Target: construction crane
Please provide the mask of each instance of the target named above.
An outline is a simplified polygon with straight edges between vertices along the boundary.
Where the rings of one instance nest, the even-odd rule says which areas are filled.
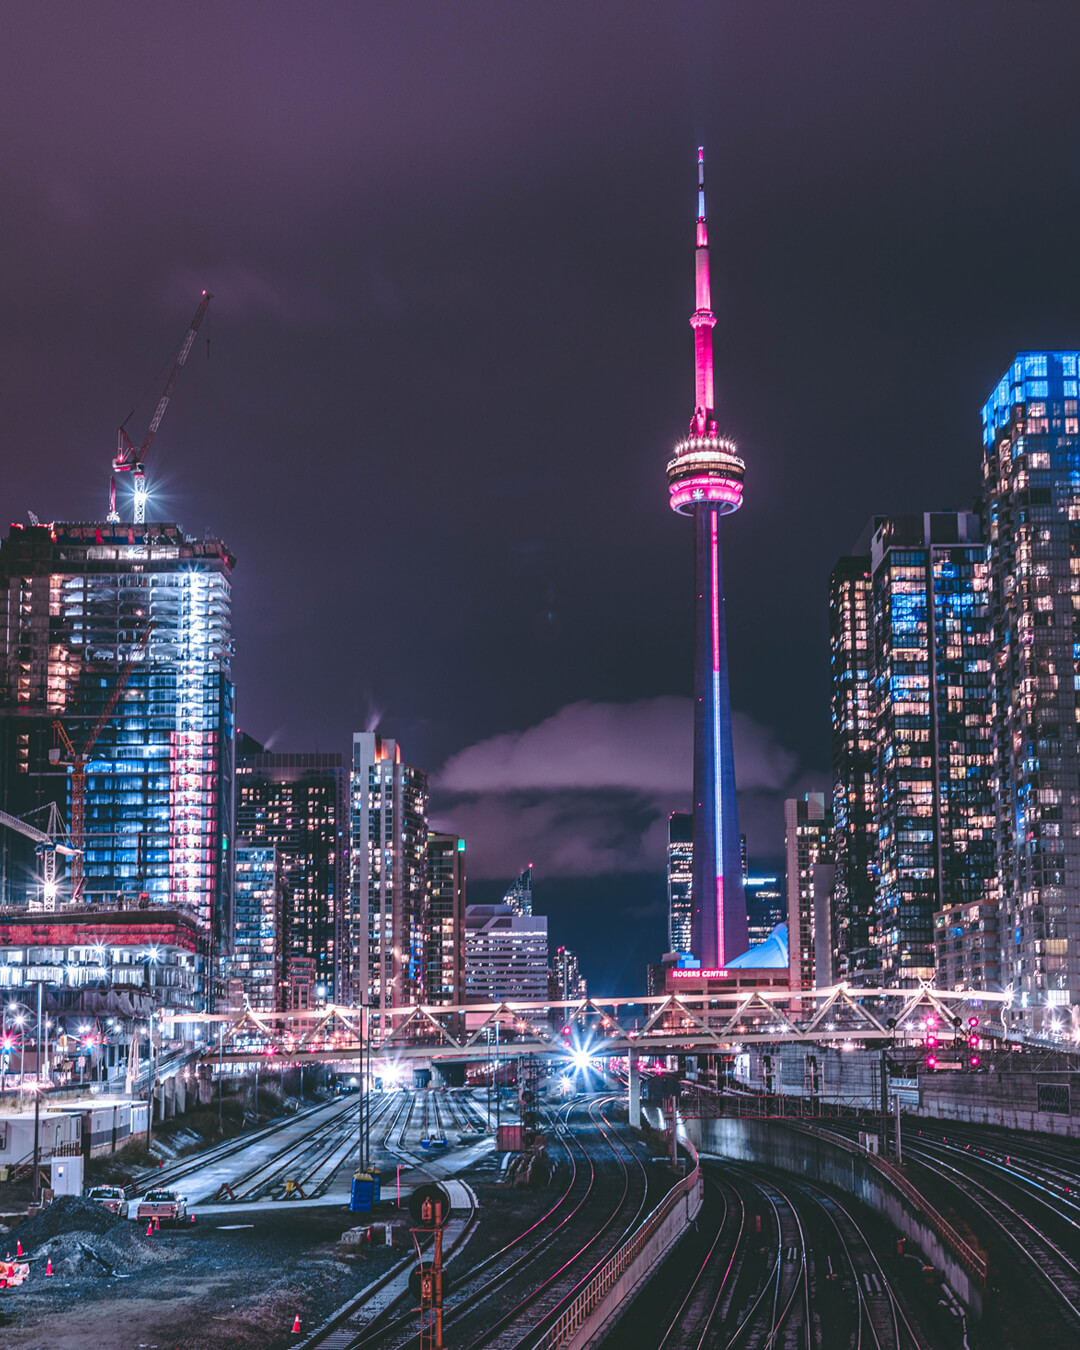
[[[160,425],[180,374],[212,297],[208,291],[203,291],[201,300],[184,340],[163,392],[140,447],[136,448],[128,436],[123,426],[119,428],[117,453],[113,463],[113,476],[110,483],[110,508],[106,519],[111,523],[118,523],[120,518],[116,508],[116,473],[132,472],[134,488],[134,523],[144,523],[146,498],[144,461]]]
[[[79,851],[69,845],[59,842],[59,837],[66,833],[58,807],[54,802],[48,805],[49,817],[47,830],[43,831],[21,818],[0,811],[0,824],[5,826],[35,841],[37,855],[42,858],[43,906],[45,910],[54,910],[56,906],[58,887],[56,879],[56,853],[74,858]]]
[[[71,899],[74,904],[81,898],[84,882],[83,852],[85,845],[85,809],[86,767],[92,750],[103,728],[110,718],[135,666],[145,650],[156,624],[151,620],[142,634],[121,670],[101,712],[86,737],[78,752],[62,723],[56,720],[53,725],[62,747],[50,751],[50,761],[55,764],[67,764],[71,769],[71,818],[70,841],[73,854],[71,868]]]

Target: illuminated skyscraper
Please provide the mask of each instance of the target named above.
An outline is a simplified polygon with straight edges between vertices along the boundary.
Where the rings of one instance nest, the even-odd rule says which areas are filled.
[[[284,1007],[283,911],[286,886],[282,876],[281,857],[276,848],[261,841],[237,839],[234,860],[234,914],[230,955],[226,963],[227,977],[237,985],[232,1002],[237,1010],[246,1005],[258,1011],[278,1011]]]
[[[455,1005],[463,1003],[465,995],[464,976],[466,885],[466,841],[455,834],[429,832],[427,839],[427,873],[428,889],[425,919],[425,939],[424,997],[427,1004]]]
[[[1072,350],[1019,353],[983,408],[983,488],[990,561],[993,642],[996,817],[1003,925],[1002,981],[1015,987],[1018,1003],[1038,1026],[1050,1009],[1080,1002],[1080,746],[1080,406],[1080,353]]]
[[[815,953],[816,901],[821,889],[815,886],[815,870],[821,865],[832,868],[832,811],[826,807],[824,793],[811,792],[802,798],[785,800],[785,839],[789,978],[793,989],[813,989],[818,983]]]
[[[532,915],[532,897],[533,863],[526,866],[507,890],[504,895],[501,903],[508,906],[516,914],[520,916]]]
[[[403,761],[398,743],[371,732],[356,732],[353,737],[350,846],[350,904],[346,925],[351,1000],[378,1009],[423,1003],[423,974],[426,936],[428,775]]]
[[[739,510],[742,500],[744,465],[733,440],[719,433],[715,414],[710,273],[705,203],[703,150],[699,149],[696,242],[696,306],[690,321],[695,333],[695,408],[688,435],[677,446],[667,468],[671,509],[693,519],[695,539],[695,692],[692,922],[691,951],[708,968],[718,968],[748,949],[748,941],[732,744],[720,525],[721,517]]]
[[[836,935],[837,977],[856,980],[877,968],[875,899],[877,870],[877,837],[875,815],[875,741],[871,668],[871,566],[867,539],[864,552],[857,543],[854,555],[840,557],[830,576],[830,642],[834,836],[836,868],[833,899],[833,918]]]
[[[672,812],[669,816],[667,862],[668,922],[668,952],[687,954],[691,952],[692,940],[693,822],[691,813]]]
[[[929,512],[922,515],[874,516],[852,554],[839,561],[832,577],[833,726],[837,869],[832,916],[843,958],[838,974],[855,975],[863,931],[868,931],[877,981],[900,986],[931,977],[951,986],[996,987],[1000,975],[997,956],[997,874],[994,845],[989,563],[977,516],[961,512]],[[872,921],[867,918],[865,896],[872,887]]]
[[[137,659],[112,715],[101,728],[86,769],[84,882],[81,899],[93,903],[136,905],[143,894],[151,903],[181,908],[194,916],[220,956],[228,943],[232,869],[233,721],[231,575],[235,560],[220,540],[189,538],[174,524],[59,524],[13,529],[0,546],[0,808],[19,815],[55,800],[70,820],[69,774],[49,761],[56,719],[78,749],[96,722],[126,661]],[[27,871],[7,865],[3,869],[4,904],[32,899]],[[3,830],[2,851],[18,837]],[[144,649],[138,645],[152,623]]]
[[[345,998],[341,976],[343,911],[345,907],[343,858],[347,836],[345,813],[345,772],[341,753],[269,753],[242,732],[237,739],[236,770],[236,835],[277,847],[279,865],[286,884],[282,942],[287,964],[302,958],[314,961],[315,985],[321,985],[328,999]]]

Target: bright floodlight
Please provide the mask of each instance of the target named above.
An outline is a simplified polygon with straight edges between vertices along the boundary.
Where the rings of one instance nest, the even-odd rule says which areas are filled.
[[[570,1053],[570,1057],[573,1068],[579,1072],[584,1071],[591,1067],[592,1059],[588,1050],[579,1047],[574,1049]]]

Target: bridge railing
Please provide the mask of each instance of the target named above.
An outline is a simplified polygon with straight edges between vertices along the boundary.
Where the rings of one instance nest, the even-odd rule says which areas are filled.
[[[698,1192],[698,1203],[693,1212],[700,1208],[700,1199],[703,1183],[698,1155],[690,1141],[684,1139],[682,1143],[690,1155],[693,1166],[686,1176],[679,1180],[636,1230],[610,1257],[553,1324],[533,1344],[530,1350],[555,1350],[568,1344],[636,1260],[646,1249],[650,1241],[684,1201],[688,1204],[687,1222],[694,1216],[688,1211],[692,1196]]]

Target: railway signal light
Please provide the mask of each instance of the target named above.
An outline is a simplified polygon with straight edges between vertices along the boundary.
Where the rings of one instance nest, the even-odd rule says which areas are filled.
[[[971,1068],[976,1068],[979,1066],[980,1060],[978,1055],[971,1055],[969,1062]]]
[[[936,1069],[937,1065],[937,1058],[933,1055],[928,1055],[926,1059],[926,1067],[930,1070]]]

